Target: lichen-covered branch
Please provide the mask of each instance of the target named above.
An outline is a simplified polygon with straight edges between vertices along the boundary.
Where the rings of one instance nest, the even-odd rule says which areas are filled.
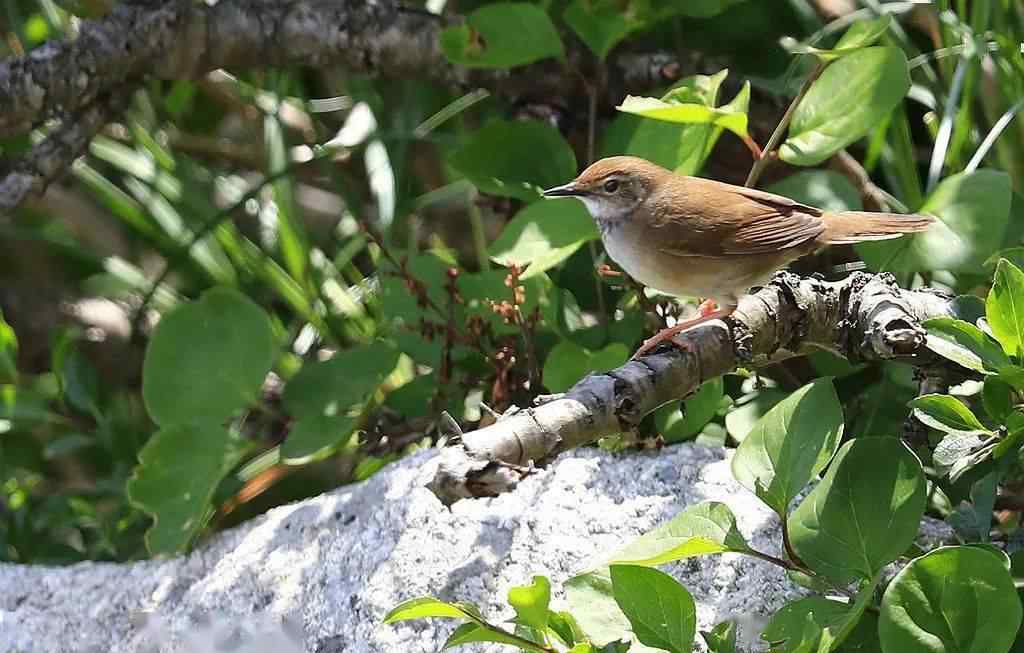
[[[102,98],[80,110],[53,130],[47,137],[37,144],[0,179],[0,217],[12,210],[30,196],[41,194],[50,183],[64,172],[68,165],[85,151],[93,137],[110,121],[123,111],[130,100],[131,90],[127,90],[109,98]]]
[[[445,503],[476,496],[492,496],[514,487],[536,465],[546,462],[559,453],[635,427],[648,414],[667,402],[684,398],[709,379],[734,371],[738,366],[754,366],[817,348],[829,349],[853,361],[899,359],[921,366],[937,359],[926,347],[926,333],[920,322],[951,312],[950,297],[933,290],[900,290],[891,275],[854,274],[841,281],[829,282],[780,272],[765,289],[742,299],[736,312],[725,321],[714,321],[686,332],[677,338],[687,349],[670,348],[628,363],[608,373],[589,375],[562,396],[536,407],[512,411],[490,426],[462,435],[458,442],[446,448],[430,489]]]
[[[213,5],[192,0],[167,0],[163,2],[122,2],[103,19],[83,22],[77,38],[44,44],[25,56],[0,62],[0,137],[23,132],[51,118],[62,119],[64,133],[81,135],[86,131],[70,123],[78,112],[90,108],[92,115],[116,113],[102,103],[114,101],[127,80],[154,77],[165,79],[195,79],[213,70],[297,65],[338,66],[352,73],[427,79],[458,87],[482,86],[510,98],[559,104],[572,95],[590,60],[579,50],[570,50],[567,64],[550,59],[510,70],[471,70],[450,64],[441,51],[439,36],[442,29],[461,20],[458,16],[439,16],[389,0],[221,0]],[[663,54],[624,53],[610,64],[610,83],[604,91],[616,103],[623,93],[673,81],[683,75],[683,66],[676,57]],[[16,164],[23,172],[2,182],[2,188],[17,191],[0,199],[5,210],[15,207],[31,192],[36,192],[71,163],[71,158],[59,163],[52,150]],[[50,170],[45,181],[25,169],[37,169],[44,157]]]

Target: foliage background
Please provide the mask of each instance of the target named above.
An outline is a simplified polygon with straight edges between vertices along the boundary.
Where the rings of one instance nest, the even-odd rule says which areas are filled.
[[[194,81],[151,81],[120,120],[106,128],[62,182],[0,224],[0,559],[34,563],[136,559],[185,549],[201,537],[277,505],[368,477],[389,461],[443,437],[448,414],[468,430],[539,394],[564,391],[588,372],[615,368],[654,329],[694,308],[688,297],[675,302],[594,270],[606,261],[589,218],[575,202],[538,202],[536,188],[563,183],[599,156],[631,152],[683,172],[742,184],[753,166],[751,143],[765,145],[817,59],[808,48],[830,48],[856,22],[891,15],[870,54],[849,53],[821,77],[828,85],[794,117],[788,141],[760,172],[759,186],[823,207],[935,211],[949,230],[937,237],[863,248],[837,247],[796,264],[798,271],[837,277],[859,264],[894,272],[905,285],[930,284],[984,297],[997,253],[1019,261],[1023,219],[1019,190],[1024,131],[1014,118],[1023,97],[1022,10],[1014,0],[910,2],[573,0],[530,3],[432,3],[419,9],[469,17],[444,33],[441,44],[448,59],[474,70],[530,71],[523,82],[461,88],[413,77],[373,79],[332,67],[217,71]],[[896,364],[857,365],[823,354],[710,382],[683,404],[663,407],[634,434],[603,445],[617,449],[640,439],[737,445],[767,410],[812,379],[832,375],[845,418],[845,437],[913,434],[930,471],[929,431],[906,415],[920,388],[910,368]],[[979,491],[993,495],[995,537],[1015,542],[1021,502],[1018,469],[1010,465],[995,478],[987,467],[955,477],[931,474],[928,510],[974,537]],[[4,0],[4,56],[16,56],[74,33],[80,18],[109,11],[99,3]],[[647,119],[622,102],[628,93],[700,109],[683,123]],[[3,141],[5,158],[26,151],[33,134]]]

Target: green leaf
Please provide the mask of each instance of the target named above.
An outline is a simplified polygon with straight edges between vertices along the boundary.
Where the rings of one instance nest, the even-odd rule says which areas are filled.
[[[461,645],[476,642],[492,642],[516,646],[520,651],[524,649],[538,653],[548,653],[541,645],[531,646],[526,645],[523,640],[512,637],[504,632],[476,622],[471,622],[459,626],[449,637],[443,645],[442,650],[446,650]]]
[[[831,49],[821,49],[808,46],[801,46],[790,48],[791,52],[797,53],[814,54],[820,59],[826,61],[831,61],[858,51],[873,44],[884,35],[890,25],[891,19],[890,15],[885,14],[875,19],[856,21]]]
[[[793,165],[810,166],[818,164],[865,135],[888,115],[902,100],[910,86],[907,60],[901,49],[894,47],[871,47],[860,50],[842,58],[830,65],[812,85],[794,113],[786,140],[780,148],[780,159]]]
[[[888,241],[858,244],[856,250],[874,271],[886,270],[904,274],[928,270],[945,270],[977,273],[985,258],[1002,243],[1010,215],[1011,187],[1008,175],[992,170],[980,170],[973,173],[964,173],[947,177],[935,189],[918,212],[936,216],[940,219],[925,232]]]
[[[940,317],[926,320],[923,325],[929,330],[928,348],[968,369],[979,371],[991,371],[996,372],[1012,363],[999,343],[975,325],[965,321],[948,317]]]
[[[886,653],[1002,653],[1009,651],[1021,621],[1021,605],[1009,572],[996,556],[982,549],[971,547],[943,547],[914,560],[897,574],[887,588],[882,600],[879,627],[882,649]]]
[[[777,611],[761,634],[762,639],[774,643],[783,642],[772,646],[772,653],[786,653],[811,652],[826,653],[837,650],[847,639],[857,626],[872,599],[881,577],[877,576],[861,587],[853,602],[849,603],[830,600],[823,597],[809,597],[792,602]]]
[[[407,600],[394,607],[383,619],[383,624],[389,624],[409,620],[434,617],[463,619],[480,622],[480,611],[473,605],[462,603],[448,603],[432,597],[420,597]]]
[[[299,418],[330,418],[343,416],[355,405],[361,404],[379,387],[381,383],[395,368],[398,362],[399,352],[385,343],[379,341],[371,344],[340,351],[327,361],[306,363],[302,368],[287,384],[282,397],[283,405],[290,415]]]
[[[988,431],[980,422],[967,406],[952,396],[939,394],[928,394],[917,397],[908,404],[914,409],[915,415],[918,419],[930,427],[948,433],[962,434],[973,433],[987,433]]]
[[[619,563],[636,565],[655,566],[696,556],[728,552],[749,552],[750,548],[737,527],[735,517],[726,504],[715,502],[702,502],[688,508],[666,523],[641,536],[618,551],[611,558],[612,564]]]
[[[99,379],[97,371],[90,361],[80,352],[75,342],[69,341],[65,350],[59,355],[54,356],[54,370],[58,375],[61,393],[65,400],[82,413],[97,415],[99,411]]]
[[[831,170],[808,170],[796,173],[767,188],[767,191],[787,197],[801,203],[828,211],[862,210],[862,203],[860,194],[844,176]]]
[[[837,583],[846,583],[856,578],[871,578],[886,565],[900,556],[914,540],[925,505],[925,482],[919,460],[899,439],[888,437],[868,437],[849,441],[842,447],[821,481],[800,504],[788,519],[788,530],[795,553],[813,570]]]
[[[705,642],[710,653],[737,653],[737,630],[735,621],[726,621],[718,624],[709,631],[700,633]]]
[[[553,392],[561,392],[569,389],[589,373],[601,373],[618,367],[626,362],[631,354],[629,350],[623,343],[612,343],[600,350],[592,351],[584,348],[569,340],[562,340],[551,351],[545,359],[543,370],[544,386]]]
[[[1007,431],[1007,435],[996,446],[993,451],[993,457],[998,459],[1010,452],[1019,449],[1024,439],[1024,414],[1018,410],[1014,410],[1005,417],[1005,422]]]
[[[684,175],[696,174],[712,151],[725,126],[710,120],[694,122],[666,122],[662,120],[640,120],[628,114],[623,114],[606,130],[603,155],[626,154],[640,157]],[[725,105],[717,106],[718,92],[729,71],[723,70],[712,76],[698,75],[685,78],[675,85],[659,102],[675,105],[696,106],[715,112],[718,117],[731,116],[728,120],[737,121],[740,114],[745,121],[750,97],[749,84],[745,84],[735,98]]]
[[[616,602],[631,624],[634,634],[641,643],[673,653],[692,653],[696,627],[696,613],[693,599],[687,590],[670,576],[657,570],[644,567],[624,565],[611,565],[610,571],[613,593]]]
[[[592,218],[582,203],[577,201],[544,201],[531,204],[522,209],[504,228],[500,236],[490,247],[491,259],[504,266],[517,265],[527,270],[520,278],[528,278],[541,273],[563,262],[589,240],[598,238],[599,234]]]
[[[221,422],[237,411],[257,400],[260,389],[274,359],[275,347],[269,318],[261,308],[237,291],[223,287],[210,289],[197,301],[174,308],[160,320],[147,347],[143,368],[143,395],[147,409],[155,422],[163,426],[177,423]]]
[[[543,576],[534,576],[531,585],[512,587],[508,593],[508,602],[515,610],[517,614],[517,623],[542,631],[546,630],[548,626],[551,593],[549,580]]]
[[[710,18],[718,15],[733,6],[749,0],[666,0],[668,1],[651,3],[648,16],[648,20],[663,20],[672,16],[687,16],[697,18]],[[647,3],[637,3],[643,8]]]
[[[1006,351],[1015,356],[1021,356],[1024,339],[1024,272],[1005,259],[1001,259],[996,268],[992,286],[986,300],[986,318],[993,334]]]
[[[280,449],[281,462],[291,465],[301,465],[324,458],[339,449],[348,442],[355,431],[357,419],[344,415],[308,415],[297,420],[291,428]]]
[[[18,342],[14,331],[4,319],[2,311],[0,311],[0,384],[16,383],[17,377],[17,370],[16,366],[18,347]]]
[[[619,608],[612,595],[612,585],[609,568],[604,568],[578,575],[566,581],[564,587],[569,610],[588,639],[597,646],[604,646],[610,643],[630,638],[630,623]]]
[[[276,219],[273,223],[274,235],[286,268],[290,276],[301,283],[307,277],[309,262],[309,249],[308,240],[298,208],[295,187],[295,174],[280,174],[290,166],[289,148],[285,139],[283,126],[277,113],[267,113],[264,118],[264,140],[267,153],[268,173],[277,177],[271,184],[276,210]]]
[[[150,438],[139,454],[139,463],[127,484],[127,493],[131,502],[154,517],[154,523],[145,536],[147,548],[152,554],[169,554],[182,551],[207,523],[212,514],[211,501],[215,490],[222,479],[240,460],[246,448],[246,443],[220,426],[208,424],[177,424],[164,427]]]
[[[737,449],[731,464],[733,474],[740,483],[752,491],[780,515],[785,515],[792,500],[814,476],[821,472],[836,451],[843,431],[843,413],[830,378],[823,378],[815,381],[794,392],[763,416]]]
[[[631,13],[622,11],[621,3],[616,0],[573,0],[563,14],[564,21],[601,60],[605,59],[610,50],[632,32],[642,27],[644,23]]]
[[[740,107],[728,105],[720,107],[716,106],[717,95],[722,82],[728,74],[728,70],[723,70],[712,76],[692,76],[680,82],[660,99],[647,97],[627,96],[620,106],[616,107],[619,111],[657,120],[674,123],[714,125],[731,131],[742,138],[747,136],[748,117],[746,113],[746,106]],[[749,97],[749,86],[745,85],[738,98],[742,95]]]
[[[479,7],[467,17],[466,24],[443,30],[440,37],[442,50],[447,58],[453,63],[471,68],[509,68],[526,64],[549,57],[564,58],[564,50],[556,29],[543,9],[529,3],[501,2]]]
[[[788,396],[788,393],[776,388],[767,388],[760,390],[756,390],[738,399],[733,410],[726,414],[725,423],[729,436],[739,443],[743,442],[761,418],[776,405]]]
[[[990,376],[985,378],[982,390],[982,402],[985,409],[990,418],[998,422],[1005,422],[1013,410],[1014,400],[1014,390],[1011,385],[995,376]]]
[[[453,153],[450,159],[451,165],[482,191],[491,194],[518,198],[528,202],[540,198],[540,190],[565,183],[576,175],[576,159],[572,150],[556,129],[539,121],[514,121],[494,120],[472,134],[470,139]]]
[[[717,412],[724,396],[724,383],[722,377],[717,377],[702,384],[696,393],[683,400],[681,410],[678,404],[671,403],[657,410],[654,417],[656,428],[668,444],[684,441],[698,434]]]

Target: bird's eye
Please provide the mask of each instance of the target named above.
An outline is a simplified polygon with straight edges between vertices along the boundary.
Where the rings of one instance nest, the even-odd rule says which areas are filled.
[[[618,190],[619,186],[619,182],[614,179],[610,179],[605,182],[603,186],[604,190],[608,193],[614,193]]]

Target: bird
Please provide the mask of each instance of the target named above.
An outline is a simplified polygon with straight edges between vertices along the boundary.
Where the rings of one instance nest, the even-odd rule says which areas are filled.
[[[826,211],[769,192],[693,176],[679,175],[644,159],[630,156],[614,156],[595,161],[571,182],[542,191],[544,198],[576,198],[583,203],[595,222],[608,256],[629,276],[647,286],[666,294],[703,298],[697,318],[680,322],[644,341],[632,358],[637,359],[667,340],[680,346],[672,337],[699,324],[731,315],[742,297],[753,287],[765,285],[774,273],[799,258],[830,245],[886,240],[924,231],[936,221],[932,216],[858,211]]]

